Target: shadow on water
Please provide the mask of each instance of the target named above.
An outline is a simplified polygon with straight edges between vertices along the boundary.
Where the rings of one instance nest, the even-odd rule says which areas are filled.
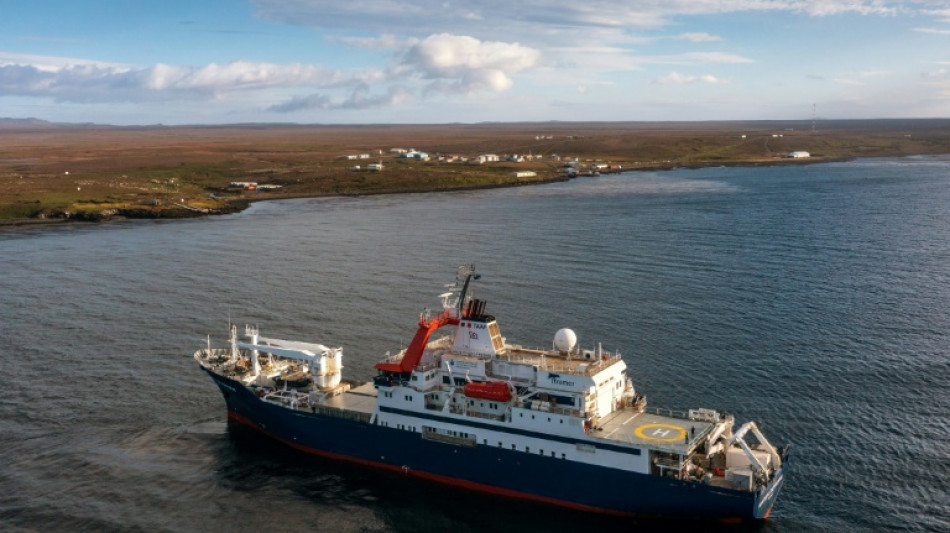
[[[715,521],[671,517],[657,518],[627,518],[581,512],[550,505],[495,496],[431,482],[365,466],[326,459],[289,448],[254,430],[237,424],[228,424],[228,437],[231,445],[221,458],[220,481],[233,491],[286,490],[311,505],[348,508],[354,514],[369,512],[377,518],[380,529],[372,528],[362,531],[386,531],[410,533],[451,531],[464,532],[484,532],[581,531],[585,530],[655,532],[683,531],[700,532],[767,532],[772,530],[767,523],[726,524]]]

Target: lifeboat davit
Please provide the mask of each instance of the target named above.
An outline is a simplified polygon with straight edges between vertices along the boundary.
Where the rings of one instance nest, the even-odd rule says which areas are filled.
[[[510,400],[511,396],[511,392],[507,383],[501,382],[485,382],[483,383],[469,383],[465,385],[464,392],[467,397],[486,399],[493,401],[506,402]]]

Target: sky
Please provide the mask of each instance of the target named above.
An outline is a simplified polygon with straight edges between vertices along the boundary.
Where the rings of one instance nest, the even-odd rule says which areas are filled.
[[[358,0],[0,0],[0,117],[117,125],[269,123],[342,124],[567,121],[807,120],[813,118],[950,118],[950,0]]]

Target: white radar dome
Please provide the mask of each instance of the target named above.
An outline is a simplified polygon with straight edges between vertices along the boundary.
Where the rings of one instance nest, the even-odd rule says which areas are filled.
[[[577,342],[577,336],[573,330],[566,328],[562,328],[555,333],[554,340],[554,345],[560,352],[570,352],[575,346]]]

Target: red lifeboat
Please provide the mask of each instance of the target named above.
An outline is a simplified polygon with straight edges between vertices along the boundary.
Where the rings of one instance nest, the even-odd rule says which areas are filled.
[[[485,382],[483,383],[469,383],[465,385],[464,392],[467,397],[486,399],[493,401],[506,402],[510,400],[511,396],[511,392],[507,383],[501,382]]]

